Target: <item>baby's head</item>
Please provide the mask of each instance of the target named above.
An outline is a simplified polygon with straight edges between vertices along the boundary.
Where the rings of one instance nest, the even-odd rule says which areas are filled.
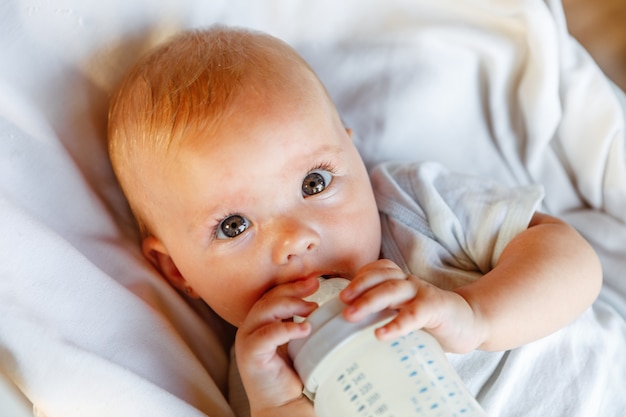
[[[296,81],[273,66],[278,62],[285,63],[294,62],[284,68],[306,66],[305,62],[285,44],[269,36],[245,31],[217,27],[207,31],[184,32],[153,51],[137,63],[126,76],[111,102],[109,118],[109,153],[118,178],[143,232],[150,233],[155,227],[152,223],[160,204],[150,194],[148,180],[152,181],[162,173],[164,167],[181,147],[193,146],[214,138],[220,125],[228,119],[228,113],[237,111],[236,101],[252,93],[291,88],[286,83]]]
[[[314,72],[294,50],[282,41],[261,33],[219,27],[182,34],[149,54],[128,74],[111,103],[109,118],[109,151],[117,177],[142,228],[144,253],[173,285],[202,297],[217,313],[237,327],[260,296],[274,286],[315,275],[339,275],[350,279],[361,266],[378,258],[380,247],[380,222],[367,171],[328,94]]]

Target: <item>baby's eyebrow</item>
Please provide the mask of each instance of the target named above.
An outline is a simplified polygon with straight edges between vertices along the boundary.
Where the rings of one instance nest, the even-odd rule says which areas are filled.
[[[319,149],[315,149],[310,153],[310,157],[315,158],[321,158],[325,157],[329,154],[332,154],[333,157],[337,157],[343,152],[343,148],[341,146],[333,144],[323,144]]]

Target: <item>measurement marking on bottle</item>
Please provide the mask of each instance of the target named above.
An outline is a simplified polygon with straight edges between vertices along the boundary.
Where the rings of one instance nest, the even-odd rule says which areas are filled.
[[[437,354],[430,351],[430,342],[422,336],[422,331],[417,335],[410,334],[406,337],[397,339],[383,347],[392,353],[392,363],[385,365],[367,361],[361,356],[354,357],[345,365],[336,370],[333,392],[341,397],[342,407],[359,417],[405,417],[409,415],[424,415],[440,417],[446,416],[467,417],[474,416],[475,407],[467,401],[459,382],[445,374],[448,370]],[[387,386],[378,386],[381,380],[385,380],[387,376],[392,377],[408,378],[403,387],[393,392],[386,392]]]

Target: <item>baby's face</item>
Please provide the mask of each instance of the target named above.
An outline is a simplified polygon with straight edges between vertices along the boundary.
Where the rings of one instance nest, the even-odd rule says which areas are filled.
[[[232,324],[239,326],[254,303],[268,290],[278,285],[312,276],[331,275],[351,279],[360,267],[378,258],[380,249],[380,221],[368,175],[349,133],[343,127],[332,104],[327,100],[319,100],[314,105],[282,98],[263,97],[244,100],[233,117],[210,138],[198,138],[193,145],[186,145],[173,157],[153,191],[159,200],[155,224],[160,242],[187,283],[220,315]]]

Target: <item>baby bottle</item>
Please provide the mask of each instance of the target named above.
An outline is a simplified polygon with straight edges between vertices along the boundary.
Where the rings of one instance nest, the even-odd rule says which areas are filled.
[[[344,320],[341,313],[345,305],[336,295],[349,283],[343,278],[332,278],[326,280],[320,279],[320,289],[306,300],[315,301],[321,306],[305,319],[311,324],[312,331],[308,338],[290,341],[288,348],[289,354],[310,398],[314,399],[314,409],[317,417],[398,417],[421,416],[428,417],[443,416],[486,417],[485,413],[475,399],[471,396],[450,364],[438,342],[427,332],[415,331],[406,336],[387,342],[378,341],[373,330],[388,321],[397,313],[389,310],[378,313],[358,323],[351,323]]]

